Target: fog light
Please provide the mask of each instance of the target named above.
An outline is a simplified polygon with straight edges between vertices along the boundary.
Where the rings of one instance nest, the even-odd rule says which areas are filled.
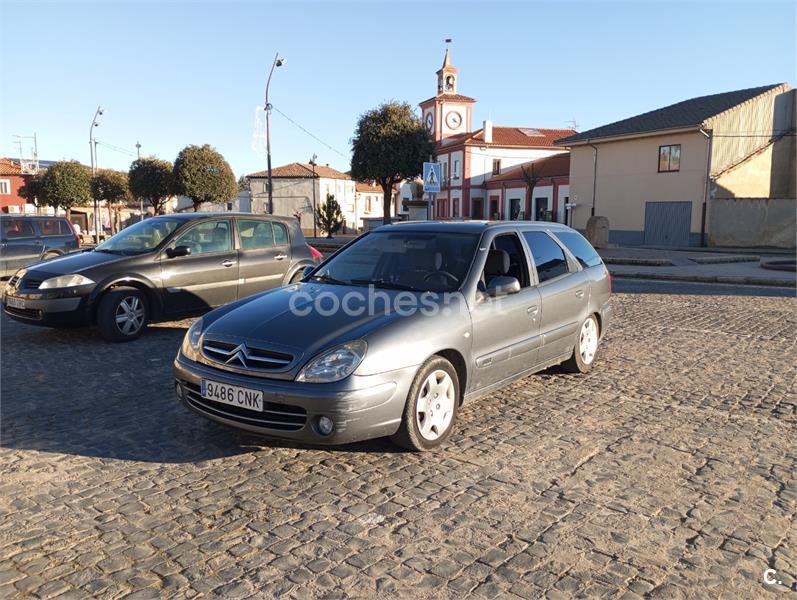
[[[334,423],[330,417],[324,416],[320,416],[317,421],[317,427],[320,434],[325,436],[331,434],[334,429]]]
[[[184,392],[182,386],[179,382],[175,382],[175,392],[178,398],[178,399],[182,400],[184,396]]]

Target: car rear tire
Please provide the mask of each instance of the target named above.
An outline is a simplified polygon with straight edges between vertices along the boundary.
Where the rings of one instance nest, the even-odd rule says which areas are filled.
[[[439,356],[434,356],[424,363],[418,371],[408,394],[400,428],[391,438],[394,443],[413,451],[423,451],[432,449],[442,444],[450,435],[456,421],[459,402],[459,383],[456,371],[449,361]]]
[[[148,310],[146,298],[143,292],[135,288],[127,287],[119,287],[111,290],[105,294],[100,302],[97,313],[97,323],[102,337],[108,341],[115,342],[123,342],[135,340],[141,335],[146,327],[148,316]]]
[[[47,252],[42,256],[42,260],[48,260],[62,255],[57,252]]]
[[[597,351],[598,343],[600,335],[598,321],[593,313],[584,320],[576,333],[574,351],[572,356],[563,364],[563,368],[567,371],[575,373],[586,373],[590,371],[594,362]]]

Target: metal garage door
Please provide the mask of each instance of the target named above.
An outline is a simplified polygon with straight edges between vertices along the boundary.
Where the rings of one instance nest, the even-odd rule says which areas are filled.
[[[647,202],[645,209],[645,222],[644,241],[645,245],[671,246],[682,247],[689,246],[689,237],[690,233],[692,202]]]

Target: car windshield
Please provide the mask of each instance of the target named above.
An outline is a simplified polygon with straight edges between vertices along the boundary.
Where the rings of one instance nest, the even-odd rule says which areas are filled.
[[[98,246],[95,251],[130,255],[146,253],[154,249],[180,225],[183,221],[179,219],[161,218],[151,218],[131,225]]]
[[[415,291],[449,292],[457,290],[462,284],[468,272],[479,238],[478,234],[462,233],[403,231],[391,230],[368,234],[330,259],[328,263],[311,276],[312,281],[359,285],[373,285],[377,287]]]

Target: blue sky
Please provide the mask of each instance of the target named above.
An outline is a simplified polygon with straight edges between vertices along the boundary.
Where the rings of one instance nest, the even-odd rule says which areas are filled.
[[[209,143],[223,153],[237,175],[264,169],[266,160],[252,148],[256,108],[263,105],[266,75],[277,50],[289,60],[276,72],[271,89],[273,105],[345,156],[333,152],[275,112],[272,118],[273,165],[306,160],[315,152],[322,163],[348,170],[349,143],[358,115],[386,100],[405,100],[414,105],[434,94],[446,36],[453,38],[452,56],[459,73],[459,92],[476,98],[474,125],[489,117],[498,125],[564,127],[573,118],[583,130],[694,96],[784,81],[795,84],[795,5],[790,2],[687,2],[586,3],[568,2],[367,3],[99,2],[0,2],[1,97],[0,102],[0,156],[18,156],[12,135],[38,133],[40,159],[74,158],[89,164],[88,129],[98,103],[106,109],[96,139],[133,154],[138,140],[144,154],[172,160],[184,145]],[[127,170],[131,155],[100,145],[98,165]]]

